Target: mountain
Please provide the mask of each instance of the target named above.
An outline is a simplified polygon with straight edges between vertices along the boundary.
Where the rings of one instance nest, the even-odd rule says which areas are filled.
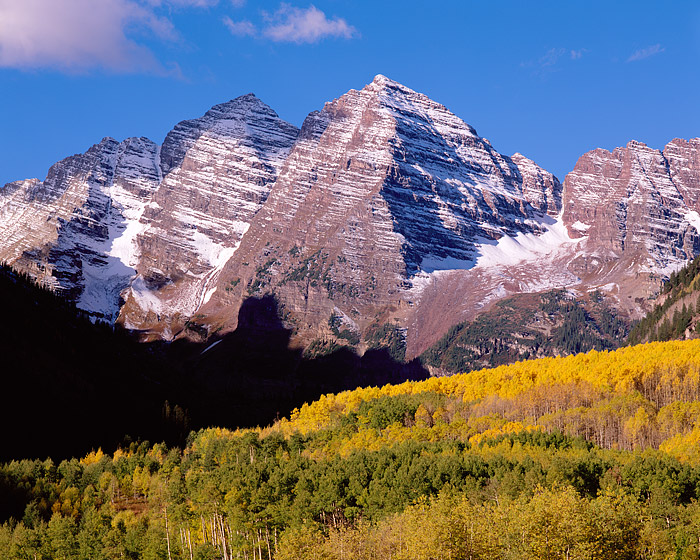
[[[181,324],[189,319],[210,297],[221,269],[237,248],[252,219],[266,201],[279,170],[298,134],[297,128],[281,120],[272,109],[250,94],[214,107],[201,118],[179,123],[166,137],[159,155],[162,179],[138,224],[139,232],[136,238],[139,257],[135,265],[137,274],[124,296],[126,301],[120,320],[129,328],[148,329],[167,339],[173,336],[169,324],[182,316]]]
[[[652,149],[639,142],[629,142],[626,148],[617,148],[611,152],[598,149],[583,155],[565,181],[564,220],[572,236],[587,237],[584,253],[572,261],[572,267],[586,282],[611,283],[606,290],[617,295],[622,306],[626,297],[640,303],[654,295],[660,279],[677,270],[700,252],[700,221],[698,201],[700,194],[700,138],[689,141],[675,139],[661,151]]]
[[[393,357],[413,359],[437,343],[453,325],[469,322],[507,296],[565,289],[571,298],[585,302],[596,291],[625,323],[644,316],[662,281],[700,251],[700,139],[671,141],[661,152],[636,141],[610,152],[598,149],[583,155],[563,183],[523,155],[504,156],[465,122],[435,101],[381,75],[360,90],[352,90],[309,115],[299,131],[251,94],[214,107],[202,117],[177,124],[160,147],[147,139],[105,140],[84,153],[54,164],[45,180],[16,181],[0,189],[0,258],[66,295],[91,314],[140,332],[143,339],[209,339],[237,329],[241,309],[249,299],[272,297],[293,346],[307,348],[307,355],[325,354],[343,346],[360,353],[382,346],[390,347]]]
[[[412,308],[419,301],[423,287],[433,272],[453,268],[470,268],[477,257],[480,243],[518,234],[543,234],[559,210],[561,186],[557,179],[521,156],[509,158],[498,153],[469,126],[438,103],[380,75],[361,91],[353,90],[308,117],[265,206],[255,218],[241,245],[222,271],[218,290],[202,311],[225,331],[235,326],[230,311],[251,295],[274,291],[303,340],[333,336],[327,325],[330,317],[339,317],[342,329],[359,338],[364,347],[372,342],[363,338],[370,324],[394,324],[405,332]]]
[[[177,377],[173,369],[148,348],[124,331],[114,330],[104,322],[95,323],[64,298],[36,284],[8,267],[0,266],[0,303],[4,319],[0,324],[0,339],[2,343],[2,377],[3,389],[0,393],[0,421],[12,428],[6,431],[0,455],[0,461],[26,457],[60,457],[81,454],[94,447],[118,445],[127,433],[136,438],[175,441],[171,427],[162,414],[164,401],[180,404],[171,388],[162,383]]]
[[[415,314],[416,326],[409,341],[410,356],[434,345],[446,329],[442,324],[469,320],[490,307],[496,299],[524,292],[538,292],[553,288],[565,288],[579,298],[592,290],[599,290],[615,309],[620,318],[629,323],[644,316],[657,294],[662,280],[700,252],[698,244],[698,211],[700,139],[688,141],[676,139],[669,143],[663,151],[652,149],[639,142],[630,142],[626,148],[618,148],[610,152],[598,149],[583,155],[563,182],[561,215],[545,235],[504,237],[494,246],[483,246],[475,267],[466,271],[455,271],[436,277],[424,292]]]
[[[144,138],[131,138],[121,142],[107,137],[84,153],[69,157],[52,166],[43,182],[35,179],[8,184],[0,190],[0,260],[28,273],[75,301],[79,307],[98,317],[113,321],[117,318],[120,308],[120,293],[129,286],[135,271],[133,267],[137,253],[134,239],[138,231],[135,227],[158,186],[161,176],[158,161],[159,146]]]
[[[107,137],[83,154],[72,156],[52,166],[45,181],[33,180],[11,183],[0,189],[0,259],[31,274],[77,302],[80,308],[111,322],[118,320],[138,330],[152,317],[159,335],[168,338],[168,317],[194,314],[207,296],[207,287],[236,247],[250,220],[266,200],[270,187],[298,132],[251,94],[212,108],[201,118],[177,124],[160,147],[146,138],[130,138],[120,143]]]

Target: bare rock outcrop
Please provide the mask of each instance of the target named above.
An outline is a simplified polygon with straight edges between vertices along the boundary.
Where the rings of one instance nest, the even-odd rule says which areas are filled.
[[[522,233],[540,234],[560,209],[561,184],[555,177],[521,155],[511,159],[499,153],[472,128],[441,105],[381,75],[360,91],[353,90],[308,117],[263,209],[254,218],[236,253],[224,267],[215,296],[201,310],[223,329],[235,327],[236,310],[244,298],[275,292],[302,340],[327,335],[330,317],[339,317],[344,328],[359,335],[373,322],[395,323],[403,330],[411,308],[418,301],[424,281],[431,272],[474,266],[480,243]]]
[[[298,129],[279,118],[275,112],[251,93],[212,108],[203,117],[179,123],[166,137],[160,152],[161,181],[140,220],[141,228],[137,241],[140,257],[136,268],[138,273],[125,296],[127,301],[120,318],[127,327],[152,331],[167,338],[174,335],[169,325],[174,317],[186,322],[210,297],[221,269],[237,248],[252,219],[265,203],[278,172],[298,134]]]
[[[35,179],[9,184],[0,190],[0,259],[30,274],[76,301],[79,307],[99,318],[114,322],[121,307],[121,292],[128,287],[135,272],[138,252],[135,242],[140,217],[159,183],[158,145],[145,138],[131,138],[121,142],[106,137],[85,153],[69,157],[52,166],[44,182]]]

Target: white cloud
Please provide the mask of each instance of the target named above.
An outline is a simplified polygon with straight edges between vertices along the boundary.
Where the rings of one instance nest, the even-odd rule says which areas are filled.
[[[94,68],[99,68],[120,72],[149,72],[168,73],[148,48],[134,39],[134,35],[155,37],[162,40],[175,40],[179,37],[171,21],[156,12],[158,6],[189,7],[205,7],[215,5],[218,0],[0,0],[0,66],[23,69],[38,68],[52,68],[64,71],[79,72]]]
[[[311,5],[305,10],[282,3],[280,7],[270,19],[270,24],[263,29],[263,35],[267,38],[279,42],[314,43],[325,37],[336,37],[349,39],[357,34],[357,30],[341,18],[328,19],[324,12]]]
[[[222,21],[232,34],[239,37],[251,36],[255,36],[257,34],[257,30],[254,24],[249,21],[245,20],[241,21],[233,21],[229,16],[225,16]]]
[[[636,50],[627,60],[627,62],[632,62],[642,60],[663,52],[665,50],[660,44],[657,44],[641,49]]]
[[[544,78],[550,74],[558,71],[566,64],[566,60],[580,60],[588,50],[586,49],[570,49],[559,47],[550,49],[536,60],[531,59],[520,63],[520,68],[530,68],[533,75]]]
[[[220,0],[145,0],[149,5],[158,7],[166,5],[177,7],[190,7],[205,8],[214,6],[218,4]]]
[[[538,65],[542,68],[548,68],[556,65],[562,56],[566,55],[566,49],[562,48],[552,48],[543,55],[538,61]]]

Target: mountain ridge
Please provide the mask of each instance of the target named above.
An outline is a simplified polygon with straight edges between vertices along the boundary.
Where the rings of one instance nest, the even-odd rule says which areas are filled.
[[[161,146],[141,137],[118,142],[107,137],[87,151],[56,163],[43,182],[36,179],[11,183],[0,190],[0,258],[63,291],[94,315],[142,332],[146,339],[208,336],[236,329],[237,309],[246,297],[274,294],[298,345],[329,341],[364,352],[376,327],[403,332],[408,359],[417,356],[455,324],[470,320],[498,300],[513,294],[566,288],[582,296],[595,288],[626,316],[640,317],[663,279],[700,251],[700,139],[670,141],[662,153],[633,140],[624,149],[588,151],[563,183],[520,153],[504,157],[469,125],[440,104],[380,74],[362,90],[352,90],[309,114],[300,130],[282,120],[252,93],[214,106],[201,117],[180,122],[169,132]],[[340,317],[345,338],[338,338],[328,324],[331,317]]]

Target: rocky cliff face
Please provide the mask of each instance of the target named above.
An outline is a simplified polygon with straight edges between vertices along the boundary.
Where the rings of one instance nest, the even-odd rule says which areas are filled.
[[[443,270],[473,267],[481,243],[520,233],[541,234],[560,209],[561,186],[557,179],[520,155],[512,159],[500,154],[469,125],[432,100],[380,75],[361,91],[353,90],[307,118],[298,140],[285,163],[268,199],[221,275],[217,293],[202,311],[228,328],[235,326],[235,315],[229,314],[244,298],[272,291],[278,295],[298,330],[309,338],[328,335],[328,320],[338,316],[344,329],[359,337],[371,322],[396,322],[402,328],[430,273]]]
[[[86,152],[56,163],[45,179],[11,183],[0,190],[0,258],[25,269],[66,294],[91,313],[158,337],[205,336],[235,328],[240,305],[248,298],[274,293],[297,343],[350,344],[360,351],[391,339],[414,357],[440,338],[450,326],[473,317],[507,295],[567,287],[572,295],[600,289],[625,315],[640,315],[661,279],[700,251],[700,140],[673,140],[661,153],[635,141],[612,152],[598,149],[584,155],[563,183],[522,155],[505,156],[445,107],[385,77],[378,76],[362,90],[353,90],[309,115],[299,132],[251,94],[214,107],[200,118],[179,123],[159,146],[146,139],[104,140]]]
[[[662,152],[635,141],[629,142],[626,148],[617,148],[611,152],[600,149],[588,153],[581,157],[572,172],[567,175],[565,183],[564,220],[572,237],[587,236],[587,246],[596,248],[606,258],[633,258],[638,262],[641,270],[658,273],[676,268],[700,251],[700,238],[695,226],[697,199],[700,189],[697,174],[700,167],[697,161],[700,145],[696,144],[696,150],[688,149],[692,143],[675,140]],[[579,268],[582,274],[596,273],[602,263],[593,260],[580,260]],[[667,152],[672,155],[670,161],[666,156]]]
[[[140,221],[141,230],[137,242],[140,257],[136,268],[138,273],[126,295],[127,302],[121,317],[127,327],[153,330],[169,338],[173,333],[169,326],[172,318],[178,318],[180,324],[189,319],[210,297],[221,269],[237,248],[253,217],[261,209],[298,133],[298,129],[282,120],[272,110],[253,95],[249,94],[213,108],[200,118],[179,123],[167,136],[160,151],[161,180]]]
[[[45,181],[32,180],[12,183],[0,190],[0,259],[35,275],[76,302],[82,309],[111,322],[119,318],[130,328],[153,328],[155,334],[168,336],[168,319],[173,316],[189,318],[206,299],[208,287],[237,246],[251,218],[265,202],[269,189],[298,132],[251,94],[212,108],[204,117],[180,123],[168,134],[162,147],[145,138],[132,138],[120,143],[108,137],[84,153],[63,160],[52,167]]]
[[[525,292],[537,292],[552,288],[567,288],[581,296],[591,290],[600,290],[627,320],[639,318],[648,310],[658,290],[660,281],[700,252],[698,211],[700,139],[688,140],[672,140],[663,151],[651,149],[642,143],[632,141],[624,148],[611,151],[597,149],[583,155],[564,181],[561,216],[544,235],[504,237],[494,246],[482,245],[475,267],[469,270],[456,270],[434,278],[424,291],[412,319],[414,328],[409,333],[409,356],[437,342],[436,333],[446,331],[441,325],[471,319],[502,297]]]
[[[0,191],[0,259],[27,271],[77,302],[80,307],[98,317],[111,321],[115,320],[121,307],[120,294],[130,283],[138,257],[135,241],[140,216],[159,182],[158,146],[145,138],[130,138],[120,143],[107,137],[85,153],[67,158],[51,168],[45,181],[32,180],[9,184]]]

